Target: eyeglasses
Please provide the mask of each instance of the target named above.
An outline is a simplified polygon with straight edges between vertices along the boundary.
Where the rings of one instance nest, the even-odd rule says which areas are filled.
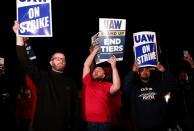
[[[54,60],[61,61],[59,60],[64,61],[65,61],[65,58],[55,57],[54,57],[50,60]]]

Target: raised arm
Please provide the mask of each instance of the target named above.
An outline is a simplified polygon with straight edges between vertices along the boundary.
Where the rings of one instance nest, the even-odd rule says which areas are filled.
[[[159,62],[158,61],[156,68],[159,70],[157,71],[163,72],[167,71],[166,70],[164,66]]]
[[[191,75],[190,80],[191,78],[191,83],[194,87],[194,65],[193,56],[192,58],[191,54],[189,54],[185,56],[184,55],[183,59],[190,64],[191,70]]]
[[[164,66],[159,62],[157,64],[157,70],[161,72],[161,79],[166,82],[163,83],[165,83],[165,87],[167,90],[168,91],[174,90],[177,85],[177,81],[173,74],[168,70],[166,70]]]
[[[189,63],[192,69],[194,69],[194,62],[192,57],[189,53],[188,55],[183,57],[183,59]]]
[[[138,65],[136,61],[134,61],[132,68],[132,70],[128,72],[128,73],[125,77],[123,83],[123,90],[124,92],[130,88],[130,87],[134,85],[133,83],[134,83],[137,73],[139,69]]]
[[[17,35],[17,31],[19,30],[19,25],[18,21],[14,21],[14,25],[13,28],[12,28],[16,35],[16,45],[19,46],[24,46],[25,42],[24,43],[24,38],[20,36]]]
[[[82,78],[83,77],[84,78],[86,74],[88,74],[90,71],[90,66],[92,65],[94,58],[97,53],[99,49],[98,45],[97,47],[96,45],[94,48],[86,59],[84,63],[83,72]]]
[[[17,31],[19,30],[19,23],[16,21],[14,21],[14,24],[12,28],[14,32],[16,35],[16,51],[18,60],[22,67],[25,71],[35,83],[39,80],[40,80],[41,75],[40,74],[40,70],[36,67],[34,63],[28,59],[27,53],[24,45],[25,43],[24,39],[26,38],[17,35]]]
[[[110,94],[114,94],[115,92],[119,90],[121,85],[120,78],[116,65],[116,58],[117,57],[113,56],[107,61],[111,64],[112,72],[112,74],[113,84],[110,89]]]

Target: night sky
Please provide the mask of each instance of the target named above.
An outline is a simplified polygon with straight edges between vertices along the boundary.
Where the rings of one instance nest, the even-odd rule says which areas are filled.
[[[189,6],[191,4],[161,2],[143,3],[139,2],[105,1],[92,1],[89,3],[78,3],[74,1],[56,0],[52,0],[53,31],[53,38],[32,38],[33,47],[37,56],[37,60],[40,66],[44,68],[49,68],[48,61],[52,53],[57,50],[64,51],[67,58],[67,70],[77,81],[81,80],[82,67],[85,59],[89,53],[90,40],[91,36],[98,32],[98,22],[99,18],[119,18],[126,19],[127,26],[126,29],[126,39],[124,57],[124,62],[118,62],[118,67],[122,77],[125,75],[126,71],[130,70],[133,60],[133,54],[132,50],[133,42],[132,36],[134,32],[143,31],[155,31],[157,36],[157,41],[158,45],[161,49],[161,54],[159,54],[160,61],[169,69],[175,72],[181,68],[185,67],[182,61],[182,49],[188,49],[192,54],[194,53],[193,42],[193,34],[194,24],[193,15],[194,9]],[[1,42],[0,56],[4,56],[7,68],[7,72],[13,74],[17,65],[17,59],[15,53],[15,35],[12,30],[13,22],[16,18],[16,4],[11,0],[3,3],[7,6],[6,10],[1,8],[1,34],[3,34]]]

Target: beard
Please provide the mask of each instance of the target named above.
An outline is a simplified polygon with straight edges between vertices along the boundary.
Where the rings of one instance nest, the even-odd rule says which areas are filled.
[[[104,80],[104,78],[93,78],[94,81],[100,82]]]
[[[149,77],[142,77],[139,79],[146,81],[150,80],[149,79]]]
[[[144,83],[148,83],[150,78],[148,77],[141,77],[140,80]]]
[[[65,66],[63,65],[56,65],[58,66],[53,66],[53,69],[57,71],[64,71]]]
[[[64,71],[64,65],[63,67],[61,66],[59,67],[57,67],[56,70],[59,71]]]

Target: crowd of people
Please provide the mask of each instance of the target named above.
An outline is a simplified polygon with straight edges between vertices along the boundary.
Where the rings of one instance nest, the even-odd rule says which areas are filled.
[[[82,85],[78,85],[66,72],[66,57],[64,53],[57,51],[51,56],[49,62],[51,68],[50,72],[41,68],[33,61],[29,60],[25,46],[26,38],[17,35],[17,32],[19,28],[19,24],[16,20],[13,26],[13,30],[16,35],[16,49],[17,59],[22,72],[25,76],[21,83],[20,89],[15,97],[16,102],[15,109],[15,124],[14,126],[16,130],[27,131],[76,131],[80,130],[85,131],[116,131],[120,130],[125,131],[165,131],[172,130],[194,131],[194,80],[194,63],[191,53],[183,57],[183,59],[190,67],[191,71],[189,72],[183,70],[179,72],[177,76],[165,67],[162,63],[158,62],[156,67],[139,67],[135,60],[132,67],[122,81],[117,65],[116,56],[111,56],[105,64],[95,64],[94,60],[99,50],[98,45],[89,48],[89,54],[83,63],[82,78]],[[9,129],[1,124],[0,129],[4,130]],[[81,86],[81,90],[77,87]]]

